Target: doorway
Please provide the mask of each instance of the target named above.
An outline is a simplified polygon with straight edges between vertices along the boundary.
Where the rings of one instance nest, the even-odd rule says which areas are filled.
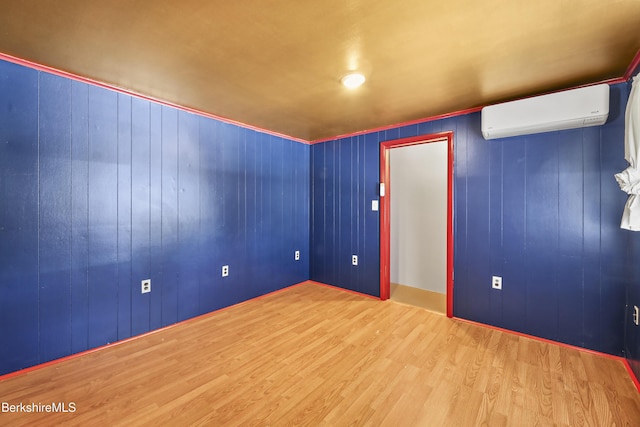
[[[442,301],[447,317],[453,317],[453,231],[452,227],[453,161],[453,131],[383,142],[380,147],[381,203],[380,207],[381,229],[380,238],[381,248],[380,296],[383,301],[391,296],[392,278],[399,299],[443,296]],[[438,175],[418,177],[423,171],[432,172]],[[392,158],[402,166],[392,170]],[[413,146],[422,146],[409,150],[394,150]],[[396,198],[392,198],[392,181],[396,183],[393,192]],[[414,172],[409,168],[414,164]],[[400,288],[395,284],[406,285]],[[406,163],[403,159],[412,159]]]

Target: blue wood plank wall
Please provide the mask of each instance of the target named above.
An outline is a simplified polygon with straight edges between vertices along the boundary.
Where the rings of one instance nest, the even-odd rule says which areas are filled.
[[[634,305],[640,307],[640,261],[640,233],[634,231],[629,240],[629,279],[627,284],[626,295],[625,326],[625,336],[624,343],[625,355],[636,377],[640,380],[640,327],[633,324],[633,315]]]
[[[378,200],[379,163],[378,141],[375,134],[355,137],[313,145],[311,153],[312,182],[311,193],[312,204],[311,219],[311,279],[321,282],[372,295],[379,296],[379,212],[371,210],[371,200]],[[358,255],[358,266],[352,266],[352,255]]]
[[[625,327],[625,338],[624,343],[625,355],[636,377],[640,380],[640,327],[633,324],[633,315],[634,305],[640,307],[640,261],[640,233],[636,232],[629,232],[629,261],[628,266],[629,270],[629,279],[627,283],[626,296]],[[640,66],[631,74],[634,76],[640,75]],[[628,83],[628,91],[631,92],[632,79]]]
[[[306,280],[309,276],[310,146],[227,124],[115,92],[0,61],[0,375],[139,334]],[[141,295],[140,280],[152,279],[152,293]],[[230,277],[221,279],[221,266],[230,265]],[[301,261],[294,261],[294,250],[301,250]]]
[[[619,229],[620,215],[626,198],[615,182],[613,174],[625,168],[623,141],[624,110],[629,91],[627,83],[611,86],[611,114],[605,126],[486,141],[480,134],[480,114],[476,113],[316,144],[312,148],[311,279],[373,295],[379,295],[379,236],[377,212],[370,212],[370,199],[376,199],[379,161],[378,146],[381,141],[452,130],[454,134],[454,233],[455,247],[454,316],[616,355],[622,354],[628,233]],[[491,275],[503,276],[503,291],[491,290]],[[359,267],[350,266],[351,253],[362,253]]]

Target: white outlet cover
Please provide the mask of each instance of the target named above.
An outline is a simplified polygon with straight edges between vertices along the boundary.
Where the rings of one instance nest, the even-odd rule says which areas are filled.
[[[377,200],[372,200],[372,208],[371,206],[372,211],[378,211],[379,209],[379,201]]]
[[[502,277],[498,276],[492,276],[492,288],[495,289],[501,290],[502,288]]]
[[[358,256],[356,255],[352,255],[352,264],[353,266],[357,266],[358,264]]]
[[[222,277],[228,277],[229,275],[229,267],[228,265],[224,265],[223,267],[222,265]]]
[[[299,260],[300,260],[300,251],[295,251],[294,258],[296,261]]]
[[[151,281],[150,279],[146,279],[141,281],[141,293],[143,294],[152,292],[151,291]]]

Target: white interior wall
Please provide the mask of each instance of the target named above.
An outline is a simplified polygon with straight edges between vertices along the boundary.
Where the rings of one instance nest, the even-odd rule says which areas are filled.
[[[391,178],[391,257],[390,276],[391,282],[446,294],[446,280],[447,206],[447,141],[442,141],[390,149]]]

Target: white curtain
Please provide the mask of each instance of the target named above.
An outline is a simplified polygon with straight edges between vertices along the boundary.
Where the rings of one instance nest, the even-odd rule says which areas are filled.
[[[615,177],[622,190],[630,195],[625,206],[621,223],[621,228],[634,231],[640,231],[640,169],[638,163],[638,155],[640,152],[640,74],[633,78],[632,88],[626,108],[625,119],[625,158],[630,165],[626,170],[615,175]]]

